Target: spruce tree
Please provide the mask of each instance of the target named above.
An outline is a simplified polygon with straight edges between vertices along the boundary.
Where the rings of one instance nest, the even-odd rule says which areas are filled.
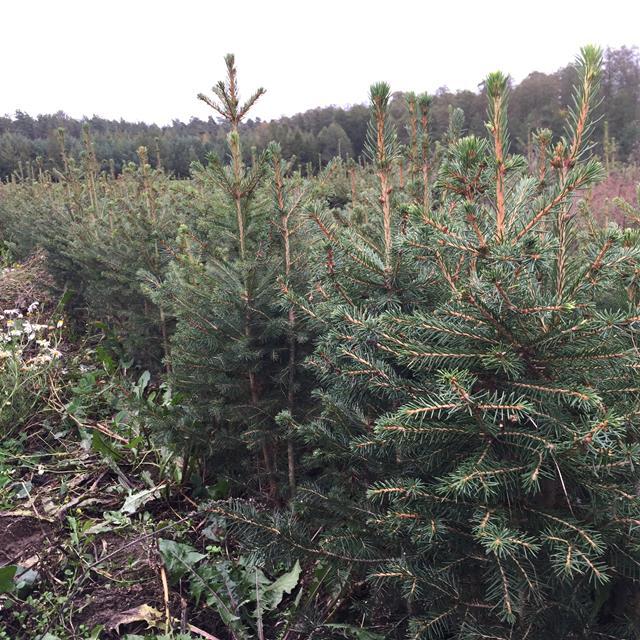
[[[179,252],[156,298],[171,308],[177,323],[172,342],[172,384],[186,398],[185,412],[169,431],[188,456],[191,452],[216,467],[236,465],[239,473],[246,470],[238,456],[247,451],[244,444],[255,444],[262,455],[261,477],[267,479],[272,495],[276,490],[272,442],[268,432],[274,409],[265,385],[269,363],[265,317],[274,292],[266,251],[269,229],[265,207],[256,199],[266,171],[266,159],[260,155],[250,167],[243,162],[239,125],[265,90],[259,89],[244,103],[240,102],[234,56],[226,55],[227,78],[213,86],[214,99],[200,93],[199,98],[219,114],[228,127],[228,165],[211,156],[207,167],[194,167],[194,212],[179,233]]]
[[[316,575],[321,575],[313,599],[301,613],[296,637],[332,637],[323,625],[338,601],[351,592],[359,579],[364,579],[368,560],[357,557],[362,553],[368,555],[372,547],[367,525],[363,488],[381,478],[383,466],[377,461],[372,464],[351,442],[371,434],[375,418],[395,405],[388,382],[398,377],[386,366],[384,353],[376,355],[369,331],[372,321],[389,309],[410,309],[415,302],[417,269],[406,269],[401,239],[407,231],[406,198],[399,190],[394,170],[399,151],[388,111],[390,90],[386,82],[371,86],[371,118],[367,138],[367,151],[372,165],[352,176],[354,183],[364,187],[356,202],[338,209],[332,207],[332,188],[344,179],[342,163],[328,169],[327,186],[318,185],[318,192],[326,197],[310,201],[306,211],[321,237],[312,254],[316,262],[308,277],[311,286],[304,296],[297,290],[286,290],[287,298],[293,303],[297,321],[315,337],[315,349],[304,367],[320,382],[315,395],[316,416],[293,415],[290,422],[300,454],[301,477],[295,498],[286,509],[272,513],[257,510],[254,502],[238,502],[232,506],[217,504],[208,507],[237,525],[236,532],[243,544],[275,566],[279,561],[286,565],[309,553]],[[382,592],[375,600],[381,611],[390,612]],[[335,583],[335,595],[327,596],[319,587]],[[361,616],[358,604],[351,615]],[[344,565],[352,559],[356,568]]]
[[[425,210],[429,210],[431,206],[430,200],[431,194],[430,176],[431,170],[429,131],[429,110],[433,100],[431,96],[425,93],[417,95],[411,91],[406,98],[409,117],[409,122],[407,126],[409,135],[408,156],[410,180],[409,189],[416,201],[421,203]]]
[[[168,276],[154,297],[170,308],[178,321],[172,343],[170,384],[181,395],[180,410],[168,414],[166,430],[187,456],[196,457],[202,465],[202,476],[236,478],[240,492],[262,488],[272,500],[282,500],[294,492],[296,483],[296,451],[289,435],[291,420],[305,418],[309,407],[307,376],[298,367],[308,351],[306,329],[297,323],[296,314],[285,297],[307,285],[307,263],[313,243],[301,210],[313,196],[313,183],[291,173],[292,163],[283,161],[279,146],[272,143],[264,153],[253,155],[251,166],[244,163],[239,125],[265,90],[259,89],[244,104],[240,102],[234,56],[226,56],[227,79],[214,85],[215,99],[200,95],[228,124],[228,164],[212,156],[207,167],[195,166],[192,211],[179,235],[179,249]],[[257,477],[258,481],[247,486],[246,477]]]
[[[599,50],[586,46],[577,63],[578,81],[565,135],[538,162],[551,165],[543,178],[529,174],[524,158],[508,155],[507,78],[499,72],[487,76],[489,141],[466,136],[448,148],[437,180],[444,204],[433,212],[418,211],[406,244],[438,286],[445,282],[449,294],[435,305],[429,300],[410,313],[392,311],[381,316],[371,330],[379,351],[389,356],[403,384],[393,384],[398,407],[377,417],[372,438],[355,440],[351,445],[368,451],[373,460],[389,460],[388,449],[396,452],[385,478],[368,487],[368,495],[377,512],[369,524],[387,541],[382,547],[394,558],[369,574],[381,585],[393,584],[404,594],[410,619],[407,632],[413,638],[543,638],[630,637],[639,631],[632,604],[638,593],[637,525],[640,506],[635,468],[638,463],[638,352],[633,339],[638,320],[638,298],[625,287],[625,272],[637,267],[638,251],[627,231],[614,227],[596,230],[590,238],[579,234],[571,197],[603,176],[600,164],[588,156],[592,112],[596,101],[601,59]]]
[[[172,185],[168,175],[149,166],[146,147],[138,148],[138,163],[129,163],[118,178],[99,170],[89,126],[83,128],[84,151],[79,164],[67,156],[64,130],[57,131],[63,170],[43,173],[12,186],[3,202],[3,214],[16,255],[26,256],[38,246],[46,249],[49,269],[55,279],[57,293],[65,298],[78,328],[95,330],[94,322],[100,322],[108,335],[115,337],[111,342],[125,361],[133,359],[137,366],[157,370],[167,354],[171,320],[143,292],[142,280],[162,280],[171,255],[172,247],[182,214],[183,193]]]
[[[114,180],[104,174],[88,181],[89,199],[97,204],[90,208],[88,217],[77,221],[72,230],[73,234],[72,257],[82,265],[83,296],[86,301],[89,317],[106,324],[108,331],[118,337],[127,359],[133,359],[136,366],[158,371],[169,359],[169,336],[173,324],[161,304],[154,304],[146,292],[146,280],[162,281],[174,250],[176,228],[180,223],[182,195],[171,187],[169,177],[163,171],[151,168],[146,147],[139,147],[138,152],[138,164],[128,163],[119,179]]]
[[[282,159],[281,147],[273,142],[268,149],[269,173],[273,204],[270,218],[273,231],[270,254],[276,265],[276,281],[280,295],[271,312],[277,329],[275,333],[283,337],[282,352],[278,359],[280,369],[275,371],[275,381],[285,399],[283,410],[275,417],[284,433],[279,435],[286,440],[287,460],[287,475],[290,497],[295,493],[297,458],[293,435],[291,430],[296,421],[307,419],[316,405],[309,396],[313,383],[308,373],[301,365],[312,347],[313,335],[305,324],[300,323],[295,305],[290,301],[290,297],[306,291],[310,274],[310,263],[317,244],[317,233],[312,229],[305,214],[306,210],[315,199],[315,192],[332,173],[331,167],[315,181],[301,179],[300,175],[290,176],[294,160],[286,162]]]
[[[318,219],[330,244],[323,266],[331,277],[318,289],[327,300],[307,309],[310,316],[323,319],[327,325],[311,362],[322,382],[320,419],[298,429],[323,465],[316,482],[299,488],[297,510],[267,526],[256,512],[233,519],[279,539],[281,545],[350,572],[348,607],[363,610],[370,625],[386,624],[386,637],[479,639],[484,638],[632,638],[640,632],[636,605],[640,582],[638,467],[639,398],[637,332],[640,320],[637,281],[639,250],[636,232],[614,226],[585,229],[577,218],[576,195],[603,176],[601,164],[588,154],[602,58],[599,49],[585,46],[576,63],[578,79],[565,135],[554,143],[541,131],[537,166],[531,172],[524,157],[509,154],[507,77],[498,72],[487,76],[488,139],[455,135],[443,152],[435,186],[438,201],[427,210],[423,202],[406,207],[411,219],[386,251],[384,165],[373,155],[381,187],[382,231],[379,243]],[[419,273],[405,290],[394,277],[394,256],[402,256],[407,273]],[[369,588],[355,587],[367,575]]]

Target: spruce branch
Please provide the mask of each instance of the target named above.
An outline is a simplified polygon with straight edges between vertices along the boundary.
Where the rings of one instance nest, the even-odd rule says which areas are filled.
[[[227,54],[224,59],[227,72],[227,78],[216,83],[212,89],[218,100],[211,98],[200,92],[197,97],[204,102],[220,115],[225,120],[230,123],[232,131],[237,131],[239,125],[244,118],[260,97],[266,93],[266,90],[262,88],[257,89],[241,107],[237,82],[237,70],[235,66],[235,56],[232,54]]]
[[[488,114],[490,119],[487,127],[492,136],[496,171],[496,240],[500,241],[503,237],[505,232],[505,161],[509,146],[507,124],[508,78],[500,72],[494,72],[487,77],[486,86],[489,102]]]

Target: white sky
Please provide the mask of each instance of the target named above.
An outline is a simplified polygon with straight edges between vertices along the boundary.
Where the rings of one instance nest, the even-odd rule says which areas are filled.
[[[33,115],[63,110],[73,116],[91,115],[167,124],[173,118],[208,117],[210,110],[196,99],[197,92],[205,92],[224,75],[222,55],[235,52],[244,96],[261,84],[268,90],[252,114],[263,119],[292,114],[317,106],[365,102],[370,83],[386,79],[394,90],[434,91],[443,84],[452,89],[473,89],[491,70],[502,69],[518,81],[534,70],[551,72],[571,61],[582,44],[593,43],[603,46],[640,45],[640,3],[636,0],[508,0],[385,0],[235,0],[3,0],[0,5],[0,115],[20,109]]]

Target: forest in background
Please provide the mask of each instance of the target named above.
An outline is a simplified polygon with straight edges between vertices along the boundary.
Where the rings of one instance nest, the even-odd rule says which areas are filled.
[[[120,170],[99,156],[92,126],[54,133],[56,166],[31,160],[0,186],[0,640],[487,640],[631,640],[640,637],[640,347],[640,177],[635,166],[621,163],[612,134],[602,138],[606,58],[597,46],[584,46],[572,67],[573,83],[556,129],[536,128],[522,147],[508,122],[513,96],[508,76],[496,71],[486,77],[475,134],[470,115],[427,94],[394,95],[386,82],[372,84],[360,160],[338,156],[309,168],[288,158],[279,142],[254,146],[247,120],[264,90],[239,97],[235,58],[225,56],[226,77],[200,98],[213,108],[226,144],[179,178],[149,140]],[[448,114],[444,131],[434,131],[436,107]],[[400,125],[393,110],[407,113]]]
[[[160,162],[167,171],[178,177],[188,177],[192,161],[204,162],[208,153],[213,152],[222,159],[225,155],[228,124],[212,115],[207,121],[195,118],[186,123],[175,120],[169,127],[112,120],[95,117],[78,120],[61,113],[33,117],[26,113],[18,112],[11,116],[0,117],[0,179],[7,179],[14,172],[27,172],[29,162],[40,164],[44,168],[62,170],[58,129],[64,129],[66,153],[77,159],[83,150],[83,126],[90,127],[96,156],[103,169],[119,173],[127,162],[137,162],[136,150],[141,146],[149,148],[149,161],[155,168]],[[241,125],[246,159],[253,148],[262,152],[271,141],[279,142],[284,158],[296,158],[299,165],[317,171],[320,164],[324,166],[334,157],[362,159],[369,115],[367,105],[354,105],[346,108],[334,107],[317,108],[299,114],[270,121],[248,119]],[[599,121],[593,133],[599,154],[623,163],[640,161],[640,58],[637,48],[622,47],[605,51],[601,94],[602,103],[597,112]],[[519,83],[512,85],[509,107],[509,126],[514,152],[526,154],[532,152],[531,133],[538,128],[550,128],[556,135],[561,133],[575,75],[574,67],[569,65],[552,74],[534,72]],[[435,93],[431,110],[431,133],[439,141],[447,129],[450,108],[461,108],[465,114],[465,129],[476,136],[484,133],[486,94],[484,84],[480,83],[478,91],[450,91],[443,87]],[[391,98],[389,116],[397,130],[400,143],[407,144],[409,116],[404,95],[397,91]]]

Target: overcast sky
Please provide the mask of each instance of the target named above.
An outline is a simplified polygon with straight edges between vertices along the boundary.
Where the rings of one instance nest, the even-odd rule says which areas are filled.
[[[167,124],[174,118],[207,117],[210,111],[196,99],[197,92],[206,92],[224,74],[222,55],[234,51],[244,94],[262,84],[268,91],[252,114],[263,119],[292,114],[317,106],[366,102],[367,88],[374,81],[387,80],[394,90],[434,91],[439,87],[475,90],[486,73],[500,68],[518,81],[534,70],[551,72],[571,61],[581,45],[592,42],[603,46],[640,45],[640,3],[636,0],[519,0],[438,0],[385,0],[243,0],[21,0],[3,0],[0,21],[0,115],[20,109],[33,115],[63,110],[73,116],[91,115]]]

